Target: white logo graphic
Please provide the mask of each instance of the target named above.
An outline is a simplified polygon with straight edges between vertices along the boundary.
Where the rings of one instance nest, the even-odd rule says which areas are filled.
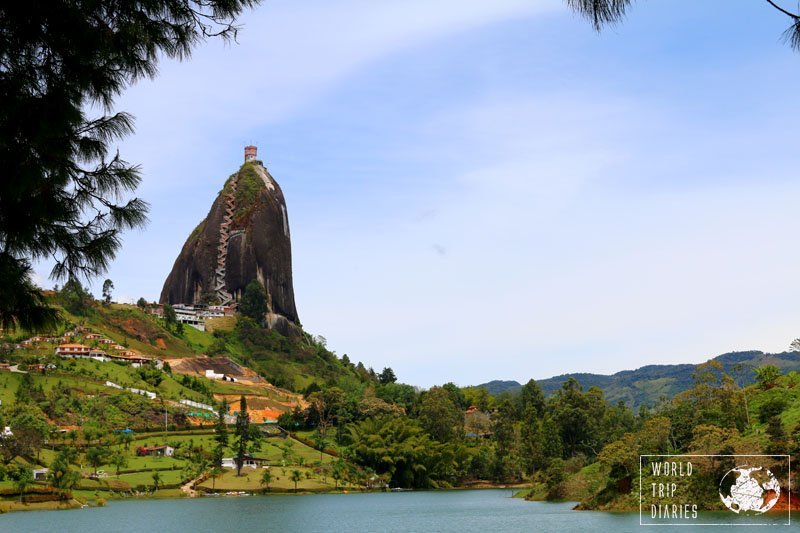
[[[769,510],[777,503],[780,495],[780,484],[773,474],[767,469],[762,467],[753,467],[745,465],[732,469],[725,474],[720,483],[719,490],[720,498],[727,508],[736,513],[747,514],[751,513],[760,514]]]

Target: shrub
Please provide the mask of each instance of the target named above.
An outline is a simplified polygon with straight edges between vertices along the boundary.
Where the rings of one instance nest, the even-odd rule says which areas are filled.
[[[787,402],[783,397],[777,396],[778,397],[773,397],[764,402],[759,408],[758,416],[760,423],[766,423],[773,417],[781,414],[787,406]]]

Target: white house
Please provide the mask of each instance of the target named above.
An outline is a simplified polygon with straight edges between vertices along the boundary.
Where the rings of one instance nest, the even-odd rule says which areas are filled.
[[[181,399],[179,403],[187,406],[205,410],[213,412],[216,412],[216,410],[213,406],[206,404],[187,399]]]
[[[224,379],[225,375],[223,374],[217,373],[212,369],[208,369],[206,370],[205,371],[205,377],[211,379],[215,379],[220,380]]]
[[[253,458],[249,456],[245,456],[243,463],[243,468],[258,468],[258,464]],[[235,469],[236,467],[236,463],[234,458],[223,458],[221,464],[222,468]]]
[[[148,391],[135,388],[129,388],[126,390],[128,390],[136,394],[142,395],[147,397],[152,400],[156,399],[157,396],[156,393]]]

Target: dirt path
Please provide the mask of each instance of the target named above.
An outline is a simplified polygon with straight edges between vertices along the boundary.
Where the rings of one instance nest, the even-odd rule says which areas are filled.
[[[192,488],[192,486],[203,481],[206,475],[205,471],[201,475],[194,479],[181,486],[181,490],[186,493],[188,497],[192,497],[192,498],[197,496],[197,491]]]

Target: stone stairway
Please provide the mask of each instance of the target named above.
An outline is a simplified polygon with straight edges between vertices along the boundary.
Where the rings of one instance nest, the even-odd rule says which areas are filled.
[[[226,198],[226,208],[222,223],[220,225],[220,239],[218,247],[217,265],[215,272],[216,277],[215,286],[215,291],[221,305],[229,305],[233,300],[233,296],[226,289],[226,263],[228,252],[228,246],[230,235],[230,227],[233,217],[235,205],[235,196],[237,189],[238,176],[233,178],[231,185],[231,191]]]

